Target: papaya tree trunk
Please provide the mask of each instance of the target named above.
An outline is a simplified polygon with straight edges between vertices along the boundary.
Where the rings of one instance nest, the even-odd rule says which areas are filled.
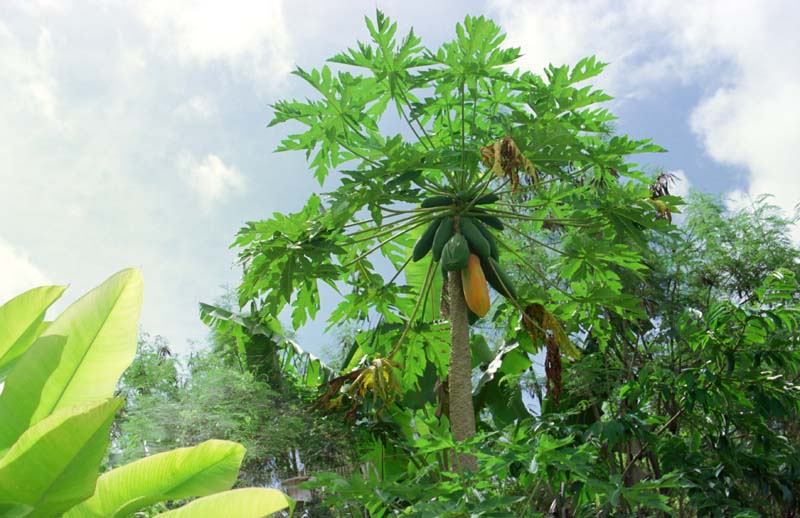
[[[469,340],[469,327],[466,302],[463,294],[461,274],[456,271],[450,271],[448,277],[449,310],[451,351],[450,357],[448,389],[449,395],[449,416],[451,429],[455,440],[460,441],[475,436],[476,428],[472,397],[470,345]],[[456,457],[456,468],[477,471],[477,460],[472,454],[462,453]]]

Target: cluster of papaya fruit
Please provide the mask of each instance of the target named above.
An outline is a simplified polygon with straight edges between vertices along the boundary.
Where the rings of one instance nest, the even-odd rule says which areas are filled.
[[[449,271],[460,271],[465,299],[469,310],[478,317],[484,316],[490,308],[490,302],[487,283],[504,296],[516,299],[516,293],[510,279],[499,263],[499,250],[495,239],[489,227],[500,231],[504,228],[501,220],[479,207],[497,202],[497,194],[487,194],[477,197],[473,194],[461,191],[454,196],[432,196],[422,201],[421,208],[431,208],[442,207],[446,212],[433,220],[416,243],[412,255],[413,261],[419,261],[431,251],[434,261],[441,262],[442,274],[446,278]]]

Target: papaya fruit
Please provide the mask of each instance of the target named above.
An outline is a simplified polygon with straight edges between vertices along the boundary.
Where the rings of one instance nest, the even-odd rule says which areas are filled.
[[[434,261],[439,261],[442,255],[442,251],[445,245],[452,235],[453,231],[453,221],[451,217],[446,217],[440,224],[436,232],[433,240],[432,251]]]
[[[467,316],[468,324],[471,326],[475,324],[480,318],[478,315],[473,312],[468,308],[467,309]]]
[[[425,199],[421,202],[421,208],[427,208],[440,207],[452,205],[454,202],[453,198],[449,196],[438,195],[436,196],[432,196]]]
[[[431,250],[435,234],[444,218],[437,218],[427,227],[415,245],[412,255],[412,258],[414,262],[421,260]]]
[[[474,198],[475,194],[474,189],[464,190],[456,192],[456,198],[459,202],[466,203],[470,202]]]
[[[460,270],[466,267],[469,260],[470,255],[468,243],[461,233],[454,233],[443,247],[441,259],[442,263],[442,268],[447,271],[455,271]]]
[[[480,184],[467,190],[463,190],[456,193],[456,200],[464,204],[481,205],[494,203],[499,200],[499,196],[493,193],[488,193],[478,196],[478,193],[484,190]]]
[[[499,293],[507,298],[517,299],[517,295],[513,283],[508,275],[503,269],[497,260],[490,256],[489,258],[481,261],[481,265],[488,283]]]
[[[499,248],[497,243],[494,237],[491,232],[483,223],[478,220],[474,220],[475,225],[490,245],[490,256],[499,261]]]
[[[479,317],[483,317],[488,313],[491,303],[489,297],[487,282],[480,264],[480,258],[475,254],[470,254],[467,267],[461,270],[462,283],[462,287],[467,306],[469,309]]]
[[[499,201],[499,196],[493,193],[489,193],[479,197],[475,200],[474,205],[480,205],[491,204]]]
[[[480,209],[474,209],[469,212],[470,216],[475,218],[489,226],[490,226],[500,231],[504,231],[504,225],[500,219],[496,217],[491,215]]]
[[[513,282],[505,270],[501,266],[499,262],[490,257],[489,261],[492,265],[498,276],[503,288],[500,293],[513,299],[517,299],[517,293]]]
[[[490,256],[491,252],[491,247],[484,235],[480,231],[473,220],[467,217],[460,217],[460,229],[470,246],[471,250],[475,252],[480,258],[486,258]]]

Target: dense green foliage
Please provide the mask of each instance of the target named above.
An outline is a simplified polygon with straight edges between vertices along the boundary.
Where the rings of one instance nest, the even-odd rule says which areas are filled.
[[[543,77],[510,69],[520,50],[503,48],[500,29],[484,18],[468,17],[439,49],[426,49],[412,32],[398,41],[395,25],[380,13],[367,23],[372,40],[331,58],[334,68],[295,72],[319,93],[315,100],[277,102],[272,124],[290,122],[301,130],[289,136],[279,149],[305,151],[316,178],[339,182],[325,197],[312,196],[301,212],[247,224],[236,239],[245,273],[239,291],[242,329],[268,328],[267,335],[284,333],[275,316],[290,306],[293,327],[302,325],[319,311],[318,282],[326,283],[343,296],[328,323],[357,329],[344,345],[344,361],[333,370],[291,368],[292,383],[323,387],[316,407],[340,416],[360,432],[361,461],[371,468],[351,476],[319,475],[317,486],[326,490],[335,515],[349,515],[477,516],[714,515],[721,516],[792,515],[798,508],[798,324],[797,251],[787,238],[789,222],[762,201],[752,210],[728,215],[717,200],[693,198],[680,228],[670,224],[683,201],[670,195],[670,175],[647,176],[627,159],[633,153],[659,151],[657,146],[612,133],[612,114],[597,105],[610,97],[584,84],[604,69],[591,57],[572,67],[549,67]],[[517,289],[514,297],[496,297],[490,313],[470,326],[467,384],[455,384],[454,357],[465,355],[445,326],[456,321],[452,278],[444,284],[427,252],[436,239],[428,227],[463,217],[495,217],[500,263]],[[476,437],[458,432],[465,415],[451,408],[467,388],[474,411]],[[477,214],[467,193],[497,195]],[[273,341],[269,359],[284,354],[287,342]],[[243,339],[241,356],[253,358],[254,343]]]
[[[281,391],[237,364],[228,364],[222,359],[231,357],[220,350],[203,351],[192,354],[185,369],[160,339],[144,336],[140,338],[137,357],[121,381],[120,391],[126,398],[127,403],[118,419],[115,434],[117,452],[113,458],[114,464],[126,463],[133,459],[214,438],[236,441],[248,449],[242,464],[238,485],[246,486],[272,486],[276,481],[303,475],[310,466],[314,470],[333,469],[351,462],[351,449],[346,432],[338,420],[308,412],[307,407],[312,403],[288,385]]]

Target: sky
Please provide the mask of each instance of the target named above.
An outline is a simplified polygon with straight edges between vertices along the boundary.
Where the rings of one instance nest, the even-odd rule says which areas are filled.
[[[724,1],[614,0],[362,1],[224,1],[144,0],[136,1],[1,0],[0,15],[0,302],[39,284],[70,284],[55,312],[115,272],[130,266],[141,267],[146,277],[142,329],[166,337],[179,353],[203,346],[208,332],[198,318],[197,302],[213,302],[241,277],[230,245],[243,223],[300,208],[310,193],[320,191],[300,154],[272,153],[289,128],[268,126],[274,101],[308,94],[291,69],[319,67],[326,58],[368,37],[362,19],[379,8],[396,21],[403,34],[412,26],[430,48],[453,37],[455,24],[468,14],[490,16],[508,33],[507,44],[522,47],[520,67],[539,72],[549,64],[573,64],[589,54],[611,64],[596,84],[615,97],[609,108],[619,117],[618,129],[636,138],[652,138],[670,153],[642,156],[639,162],[646,171],[671,170],[682,180],[676,189],[680,195],[691,188],[721,194],[732,208],[743,207],[760,194],[771,193],[775,204],[790,212],[800,201],[800,174],[795,156],[800,139],[800,6],[796,0]],[[313,352],[336,344],[316,323],[298,332],[299,342]]]

